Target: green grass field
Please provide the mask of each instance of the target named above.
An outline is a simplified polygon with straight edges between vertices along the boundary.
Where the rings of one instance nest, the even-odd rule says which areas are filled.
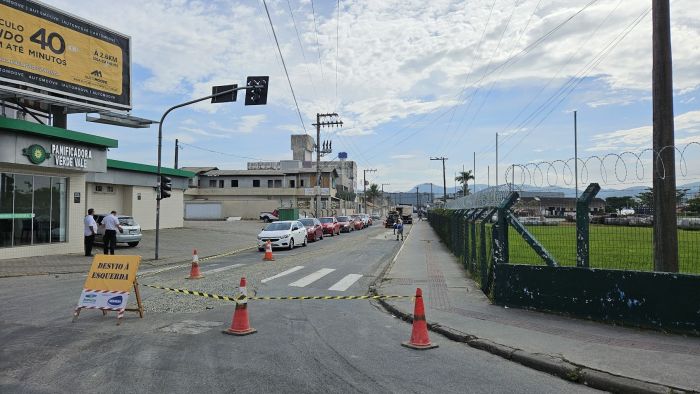
[[[653,256],[652,227],[636,227],[601,225],[590,225],[590,267],[595,268],[624,269],[646,271],[653,271]],[[554,256],[561,266],[576,266],[576,230],[574,224],[565,223],[558,226],[527,226],[528,231]],[[689,273],[700,274],[700,231],[691,231],[678,229],[680,268],[680,273]],[[537,255],[514,229],[510,227],[509,234],[509,245],[510,259],[511,263],[534,264],[544,264],[541,258]]]

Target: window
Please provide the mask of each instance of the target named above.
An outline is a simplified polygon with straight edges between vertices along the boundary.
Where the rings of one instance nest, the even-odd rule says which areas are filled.
[[[58,242],[64,242],[66,238],[66,229],[67,225],[66,216],[66,178],[38,176],[2,173],[0,177],[0,247],[7,247]]]
[[[289,180],[289,187],[291,188],[295,188],[295,180]]]
[[[96,184],[94,188],[95,193],[114,193],[115,188],[111,185],[104,185]]]
[[[268,180],[267,183],[267,187],[269,188],[273,188],[273,180]]]
[[[217,180],[209,180],[209,187],[216,187],[217,182],[215,181]]]
[[[224,180],[219,180],[219,188],[224,188]]]
[[[274,180],[274,187],[277,188],[281,188],[282,186],[282,180]]]
[[[304,187],[304,181],[302,178],[300,181],[300,187]]]
[[[231,187],[238,187],[238,180],[231,180]]]
[[[260,187],[260,180],[253,180],[253,187]]]

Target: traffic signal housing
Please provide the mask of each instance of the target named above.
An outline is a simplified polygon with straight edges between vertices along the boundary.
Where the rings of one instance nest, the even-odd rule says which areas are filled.
[[[160,181],[160,192],[159,199],[163,199],[171,197],[172,185],[172,179],[169,177],[162,175],[161,174]]]
[[[267,101],[268,85],[269,80],[269,76],[247,76],[247,82],[246,86],[258,86],[255,88],[246,90],[245,105],[265,105]]]

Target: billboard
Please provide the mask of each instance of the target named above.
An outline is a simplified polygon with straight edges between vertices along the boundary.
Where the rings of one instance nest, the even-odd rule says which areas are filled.
[[[131,109],[130,88],[130,38],[53,8],[34,1],[24,0],[0,0],[0,81],[52,92],[83,103],[88,102],[121,109]]]

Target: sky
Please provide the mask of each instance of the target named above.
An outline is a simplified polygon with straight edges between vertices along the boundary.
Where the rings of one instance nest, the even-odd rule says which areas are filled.
[[[423,182],[442,184],[442,165],[430,157],[446,157],[447,185],[452,185],[456,171],[474,170],[477,184],[496,183],[496,136],[498,132],[499,183],[505,183],[509,168],[515,168],[516,182],[546,186],[571,184],[571,173],[563,163],[574,164],[574,110],[577,114],[578,150],[588,181],[600,181],[603,187],[619,188],[648,183],[651,178],[652,103],[651,96],[651,1],[618,0],[265,0],[289,77],[288,81],[262,0],[163,1],[45,0],[46,3],[130,36],[132,56],[132,115],[158,120],[169,106],[210,94],[212,85],[244,84],[248,75],[270,75],[267,106],[243,106],[242,94],[236,103],[212,104],[205,102],[176,110],[164,121],[164,165],[173,166],[175,138],[183,143],[179,156],[180,166],[215,166],[221,169],[244,169],[247,161],[291,159],[290,135],[308,133],[315,137],[316,113],[337,112],[344,126],[321,129],[321,140],[333,140],[333,158],[341,151],[357,162],[360,179],[366,168],[369,182],[385,185],[385,191],[406,191]],[[671,0],[675,127],[679,185],[700,180],[700,11],[694,0]],[[157,128],[133,129],[86,123],[84,113],[69,116],[69,128],[118,139],[120,147],[109,152],[110,158],[156,164]],[[546,162],[535,169],[534,162]]]

